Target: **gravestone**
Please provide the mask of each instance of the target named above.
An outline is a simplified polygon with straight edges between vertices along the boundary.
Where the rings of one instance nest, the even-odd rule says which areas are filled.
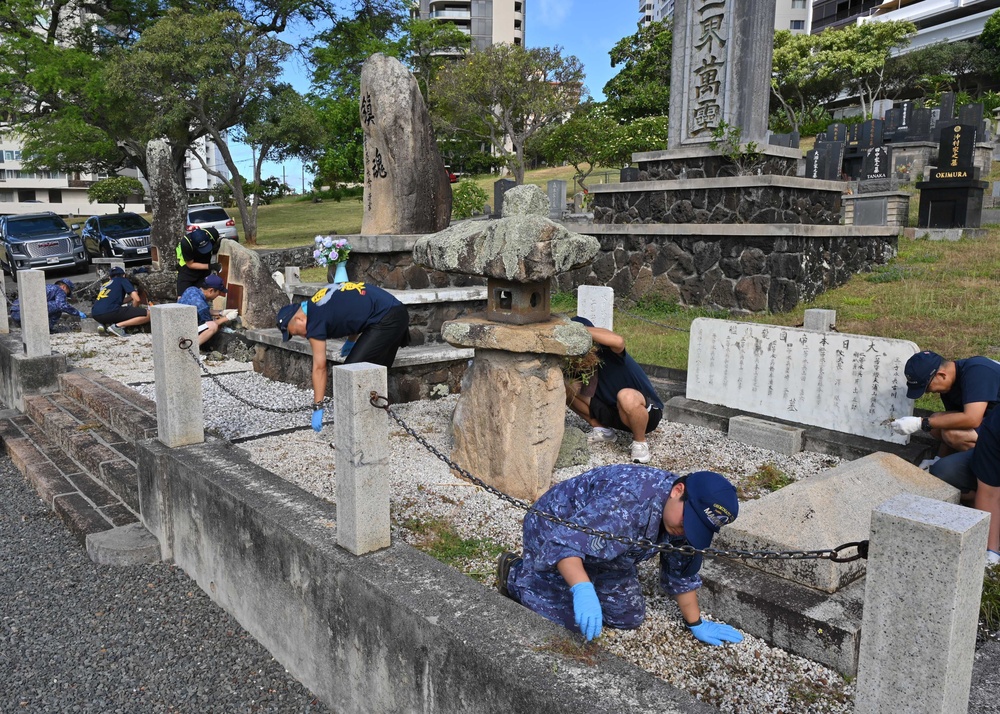
[[[899,108],[899,123],[896,129],[895,141],[906,141],[910,140],[909,136],[910,128],[910,122],[914,106],[913,102],[904,102]]]
[[[913,111],[909,120],[909,127],[906,140],[926,142],[931,140],[931,133],[932,113],[930,109],[922,108],[916,108]]]
[[[740,128],[742,142],[766,143],[768,108],[773,46],[771,42],[761,42],[759,38],[772,36],[774,31],[775,7],[773,0],[719,0],[710,3],[699,0],[678,0],[674,6],[672,60],[671,66],[668,145],[671,150],[694,146],[708,146],[713,139],[712,132],[723,123]]]
[[[816,143],[825,142],[835,142],[846,143],[848,139],[848,125],[836,122],[829,125],[825,131],[817,136]]]
[[[902,109],[894,108],[887,111],[885,114],[883,129],[883,141],[888,142],[894,140],[897,131],[901,123],[902,115]]]
[[[858,149],[865,150],[875,147],[882,146],[883,142],[882,134],[884,122],[878,119],[864,121],[860,126],[859,130]]]
[[[888,99],[884,99],[880,100],[875,100],[872,104],[872,115],[873,119],[884,120],[886,112],[892,109],[893,101]]]
[[[859,193],[867,193],[887,191],[891,189],[891,149],[884,146],[877,146],[864,151],[861,172],[859,178]],[[874,223],[867,220],[860,220],[857,214],[853,223],[863,225],[884,225],[884,223]]]
[[[503,215],[503,206],[504,194],[509,190],[513,188],[517,185],[515,180],[511,179],[500,179],[494,182],[494,211],[493,215],[498,218]]]
[[[567,203],[567,182],[564,180],[551,180],[547,182],[547,195],[549,203],[549,207],[548,216],[554,220],[560,220]]]
[[[970,169],[974,166],[975,150],[977,139],[977,129],[975,124],[969,125],[959,123],[946,127],[941,136],[937,161],[937,171],[958,171],[964,169]]]
[[[984,116],[983,105],[980,103],[966,104],[959,108],[958,117],[958,123],[975,127],[977,132],[977,136],[981,136],[984,132],[983,130]]]
[[[956,97],[954,92],[948,92],[941,93],[939,100],[940,120],[947,121],[955,118],[955,101]]]
[[[848,126],[847,141],[848,147],[853,148],[857,146],[859,142],[860,130],[860,125],[855,123]]]
[[[365,61],[361,72],[360,115],[364,138],[364,209],[361,232],[368,235],[429,233],[444,230],[450,223],[452,196],[451,185],[434,137],[430,117],[414,78],[399,61],[381,54],[374,54]]]
[[[906,399],[906,381],[903,371],[906,360],[919,350],[914,343],[907,341],[702,318],[692,322],[689,346],[687,398],[734,408],[757,414],[897,443],[906,443],[909,439],[895,433],[887,424],[893,419],[912,414],[912,401]]]
[[[845,144],[841,142],[826,141],[817,144],[815,149],[808,151],[806,159],[806,177],[824,180],[842,180],[842,166],[845,149]]]
[[[771,134],[768,138],[768,143],[771,145],[793,148],[799,148],[800,140],[800,136],[799,132],[793,132],[789,133]]]
[[[623,183],[639,181],[640,177],[640,169],[637,167],[627,167],[620,170],[620,182]]]
[[[952,124],[942,129],[936,169],[930,172],[929,181],[917,182],[916,187],[920,190],[918,227],[939,229],[960,228],[978,228],[981,222],[984,191],[988,183],[979,179],[979,168],[974,166],[977,137],[977,129],[974,125]]]

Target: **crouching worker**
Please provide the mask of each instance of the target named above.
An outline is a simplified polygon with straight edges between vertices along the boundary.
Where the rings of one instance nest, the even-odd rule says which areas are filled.
[[[409,318],[407,310],[396,298],[383,289],[361,282],[348,282],[328,285],[318,291],[310,300],[285,306],[277,313],[277,324],[286,342],[294,335],[308,338],[312,354],[312,381],[314,392],[313,430],[319,432],[322,427],[324,400],[328,376],[326,341],[360,333],[344,364],[367,362],[388,367],[394,362],[398,349],[409,344]]]
[[[98,322],[98,332],[102,334],[111,334],[121,338],[128,337],[125,328],[150,323],[149,308],[139,307],[141,299],[136,287],[125,277],[125,271],[120,267],[110,269],[109,280],[103,283],[93,304],[91,313],[94,320]]]
[[[60,318],[64,314],[78,317],[82,319],[86,318],[86,314],[69,304],[68,300],[72,295],[74,284],[70,279],[62,279],[46,285],[45,290],[48,316],[49,332],[57,331]],[[11,305],[11,318],[20,328],[21,324],[21,311],[19,297]]]
[[[218,331],[221,326],[228,322],[227,318],[211,310],[210,303],[218,297],[228,293],[223,280],[218,275],[210,274],[202,280],[201,285],[188,287],[178,300],[178,304],[196,306],[198,318],[198,342],[200,347],[210,340]]]
[[[506,552],[498,561],[498,589],[503,594],[568,629],[581,632],[588,641],[600,635],[604,626],[625,629],[636,629],[645,619],[645,606],[636,566],[656,552],[575,530],[529,513],[523,524],[524,558]],[[706,549],[721,526],[734,521],[739,513],[735,487],[721,475],[704,470],[683,476],[646,466],[625,464],[599,467],[553,486],[534,504],[537,509],[582,526],[628,538]],[[660,553],[660,586],[676,600],[685,622],[695,638],[710,645],[742,641],[743,636],[730,625],[701,620],[697,594],[702,556]]]

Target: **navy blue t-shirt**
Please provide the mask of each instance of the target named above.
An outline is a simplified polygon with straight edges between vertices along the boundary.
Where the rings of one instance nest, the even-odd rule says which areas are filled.
[[[979,356],[955,361],[956,369],[955,382],[949,391],[940,395],[946,411],[964,411],[964,406],[970,403],[987,402],[987,410],[992,409],[1000,400],[1000,364],[988,358]]]
[[[648,404],[662,410],[663,404],[645,373],[635,360],[625,351],[618,355],[610,348],[602,344],[597,351],[600,362],[595,397],[610,406],[616,405],[618,392],[625,388],[635,389],[644,395]]]
[[[317,291],[307,304],[306,310],[307,322],[306,338],[324,340],[332,338],[339,338],[362,332],[366,328],[381,321],[391,308],[402,305],[397,299],[383,289],[360,282],[350,282],[337,285],[331,284]]]
[[[109,313],[119,308],[125,303],[126,299],[135,289],[132,283],[124,277],[115,277],[103,283],[92,307],[91,316]]]

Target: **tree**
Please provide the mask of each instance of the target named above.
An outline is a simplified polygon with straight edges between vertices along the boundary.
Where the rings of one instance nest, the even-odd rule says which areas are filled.
[[[429,101],[431,94],[431,86],[440,72],[454,58],[450,54],[456,51],[464,53],[468,51],[471,45],[471,36],[459,30],[457,26],[449,22],[412,18],[402,24],[402,30],[400,58],[414,73],[425,99]]]
[[[672,49],[672,29],[670,21],[658,21],[641,28],[634,34],[620,40],[609,53],[612,67],[622,66],[617,75],[605,85],[604,91],[610,111],[620,120],[627,121],[641,117],[667,115],[669,110]]]
[[[821,35],[792,34],[789,30],[775,32],[772,66],[771,91],[784,113],[793,131],[799,131],[803,118],[809,116],[813,108],[831,100],[839,94],[844,85],[841,73],[833,66],[822,61],[820,51],[823,40]]]
[[[843,73],[847,89],[859,97],[862,111],[865,116],[871,116],[872,101],[881,98],[887,76],[886,72],[887,62],[892,52],[907,46],[917,29],[912,23],[900,21],[870,22],[859,25],[851,25],[839,30],[827,30],[820,34],[821,48],[818,53],[818,59],[835,71]]]
[[[574,56],[562,57],[561,48],[526,48],[516,45],[498,44],[480,52],[476,52],[444,69],[434,89],[433,96],[440,116],[454,131],[482,138],[489,142],[513,174],[517,184],[523,183],[525,143],[540,129],[560,119],[575,108],[586,95],[583,67]]]
[[[995,76],[1000,75],[1000,9],[991,14],[987,20],[980,35],[979,40],[989,72]]]
[[[125,176],[113,176],[95,183],[88,188],[87,193],[90,202],[105,203],[114,203],[118,205],[119,213],[124,212],[125,205],[129,197],[135,195],[141,200],[145,192],[143,184],[136,178]]]

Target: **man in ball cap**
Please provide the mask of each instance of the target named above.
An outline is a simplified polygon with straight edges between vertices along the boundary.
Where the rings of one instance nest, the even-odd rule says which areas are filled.
[[[645,605],[635,565],[653,556],[656,550],[622,543],[605,536],[589,534],[531,513],[526,514],[523,527],[523,557],[505,552],[498,561],[498,591],[556,623],[580,632],[588,641],[599,635],[604,625],[622,629],[636,629],[645,619]],[[577,525],[617,536],[704,550],[721,527],[737,519],[739,506],[734,486],[717,472],[701,471],[684,476],[632,463],[597,468],[552,486],[535,504],[536,509]],[[727,624],[702,620],[697,597],[702,556],[667,552],[660,554],[660,587],[675,599],[686,624],[694,637],[710,645],[742,641],[743,635]]]
[[[198,326],[198,339],[199,347],[203,346],[217,334],[221,326],[230,321],[225,316],[212,309],[211,304],[217,297],[227,295],[228,291],[221,277],[211,273],[197,286],[190,287],[178,298],[178,304],[194,306],[197,310]]]
[[[345,360],[345,364],[364,362],[390,367],[394,361],[399,348],[409,344],[409,318],[407,310],[395,297],[381,288],[361,282],[329,284],[315,293],[310,300],[285,306],[277,313],[277,326],[286,342],[294,335],[308,338],[313,357],[312,378],[314,393],[313,430],[321,432],[324,410],[322,406],[326,393],[328,373],[327,366],[326,340],[360,334]]]
[[[125,276],[125,271],[120,267],[114,267],[110,270],[109,279],[102,284],[91,310],[92,317],[99,323],[98,332],[102,334],[111,334],[121,338],[127,337],[126,328],[150,323],[149,307],[140,307],[141,299],[137,289]]]
[[[82,319],[86,318],[86,314],[69,304],[68,300],[72,295],[75,285],[69,278],[58,280],[51,284],[47,284],[45,288],[49,327],[50,333],[58,330],[58,322],[63,314],[76,316]],[[11,305],[11,318],[19,327],[21,323],[21,311],[19,298],[13,301]]]
[[[198,286],[212,271],[214,265],[211,261],[212,255],[218,251],[221,240],[217,230],[212,227],[205,229],[196,229],[186,233],[179,242],[176,251],[178,269],[177,296],[181,297],[189,287]]]

